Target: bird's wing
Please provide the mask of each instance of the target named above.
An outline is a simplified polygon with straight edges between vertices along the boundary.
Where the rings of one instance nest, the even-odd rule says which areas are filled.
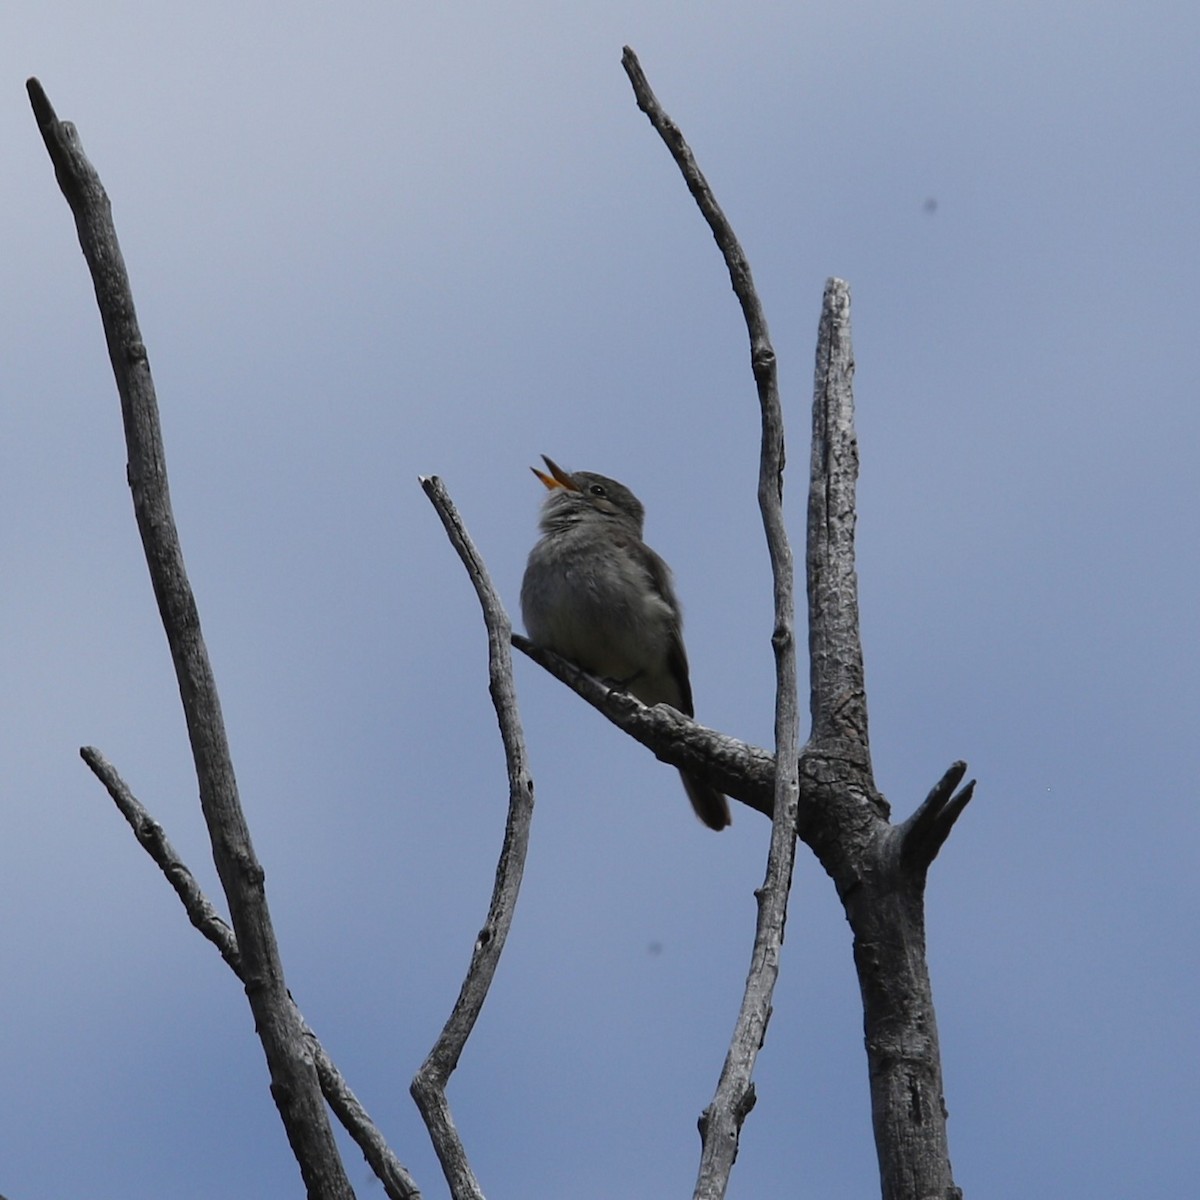
[[[662,558],[642,541],[630,539],[629,548],[645,571],[654,590],[670,608],[675,617],[676,625],[681,627],[682,623],[681,607],[675,593],[670,569]]]
[[[694,707],[687,658],[678,624],[673,630],[668,651],[667,668],[680,692],[680,701],[676,707],[687,716],[694,717]]]
[[[667,652],[666,667],[667,673],[678,692],[678,697],[670,700],[677,709],[688,716],[695,716],[687,656],[682,636],[682,610],[674,590],[670,568],[656,552],[639,540],[634,549],[655,591],[668,606],[673,616]]]

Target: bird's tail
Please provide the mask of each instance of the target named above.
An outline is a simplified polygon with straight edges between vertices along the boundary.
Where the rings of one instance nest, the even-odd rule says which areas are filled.
[[[710,785],[681,771],[680,774],[689,799],[697,816],[708,828],[719,831],[731,824],[731,815],[726,797]]]

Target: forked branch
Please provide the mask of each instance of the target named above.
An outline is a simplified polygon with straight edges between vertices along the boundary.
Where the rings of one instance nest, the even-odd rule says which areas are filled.
[[[172,512],[156,398],[147,351],[140,334],[130,284],[112,220],[110,201],[94,168],[85,156],[74,126],[59,119],[37,80],[29,79],[27,87],[34,114],[63,193],[74,216],[81,246],[90,271],[120,399],[128,454],[127,475],[149,573],[172,656],[190,740],[203,812],[240,951],[241,975],[270,1072],[272,1094],[312,1200],[348,1200],[353,1194],[338,1153],[310,1052],[289,997],[263,886],[263,871],[255,855],[241,805],[215,683]]]
[[[922,804],[900,828],[902,839],[902,859],[907,867],[922,872],[928,868],[949,835],[954,824],[973,796],[976,781],[971,780],[960,790],[956,790],[965,775],[968,766],[959,760],[950,767]]]
[[[80,755],[103,785],[130,826],[136,838],[163,873],[181,901],[192,924],[212,943],[236,975],[242,979],[241,958],[234,933],[201,889],[196,878],[177,853],[160,824],[147,811],[115,769],[97,749],[84,746]],[[421,1200],[415,1181],[393,1153],[376,1126],[298,1009],[294,1013],[310,1048],[324,1097],[361,1151],[391,1200]]]

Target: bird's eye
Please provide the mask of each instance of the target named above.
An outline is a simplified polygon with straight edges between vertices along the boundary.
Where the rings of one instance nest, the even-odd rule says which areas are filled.
[[[604,497],[606,494],[605,488],[601,485],[597,484],[592,484],[589,488],[589,492],[592,496],[599,497]]]

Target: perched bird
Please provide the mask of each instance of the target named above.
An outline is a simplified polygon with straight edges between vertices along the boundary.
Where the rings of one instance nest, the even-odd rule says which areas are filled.
[[[522,617],[530,640],[602,678],[616,682],[648,706],[665,702],[690,717],[694,714],[687,659],[681,635],[681,613],[666,562],[642,541],[644,507],[626,486],[591,471],[568,473],[543,455],[549,474],[532,469],[549,491],[539,521],[541,536],[530,554],[521,589]],[[731,822],[727,799],[710,785],[681,771],[684,786],[697,816],[711,829],[721,830]]]

